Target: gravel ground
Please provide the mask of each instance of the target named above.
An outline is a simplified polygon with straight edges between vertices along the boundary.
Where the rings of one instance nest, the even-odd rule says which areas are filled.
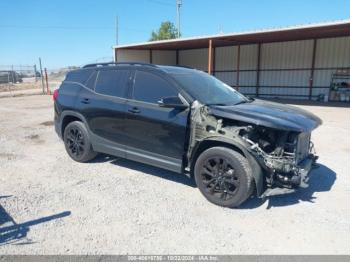
[[[66,154],[63,144],[55,134],[52,123],[53,113],[51,96],[31,96],[0,99],[0,254],[124,254],[128,253],[169,254],[350,254],[350,160],[350,107],[301,106],[320,116],[325,123],[314,132],[313,139],[320,158],[320,168],[313,171],[310,187],[295,194],[273,197],[264,201],[252,198],[239,209],[230,209],[218,207],[207,202],[188,177],[138,163],[106,156],[101,156],[92,163],[83,164],[74,162]]]

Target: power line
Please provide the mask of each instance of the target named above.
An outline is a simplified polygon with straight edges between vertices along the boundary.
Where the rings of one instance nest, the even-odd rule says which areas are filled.
[[[45,26],[47,25],[0,25],[0,28],[9,28],[28,29],[44,29],[71,30],[115,30],[115,27],[108,27],[80,26],[67,26],[51,25]],[[142,32],[143,32],[150,29],[135,28],[125,27],[119,27],[119,29],[126,30]]]
[[[45,26],[47,25],[0,25],[0,27],[5,28],[19,28],[24,29],[22,28],[35,29],[80,29],[96,29],[101,30],[110,29],[113,27],[96,27],[78,26],[65,26],[51,25]]]
[[[173,6],[173,4],[169,2],[165,2],[158,0],[148,0],[149,2],[161,5],[168,6]]]

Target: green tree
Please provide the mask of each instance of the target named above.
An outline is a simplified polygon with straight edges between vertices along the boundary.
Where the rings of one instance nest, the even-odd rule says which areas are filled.
[[[153,31],[152,30],[151,37],[149,40],[150,41],[165,40],[169,39],[173,39],[177,38],[177,30],[174,25],[174,24],[169,21],[166,21],[161,23],[160,27],[157,32]]]

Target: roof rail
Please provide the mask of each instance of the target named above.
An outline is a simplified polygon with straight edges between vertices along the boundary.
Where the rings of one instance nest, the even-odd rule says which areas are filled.
[[[184,68],[191,69],[195,69],[197,68],[189,67],[191,66],[181,65],[176,65],[174,66]]]
[[[140,62],[107,62],[103,63],[98,63],[88,64],[82,67],[83,68],[99,67],[108,66],[128,65],[132,65],[145,66],[157,67],[156,65],[148,63]]]

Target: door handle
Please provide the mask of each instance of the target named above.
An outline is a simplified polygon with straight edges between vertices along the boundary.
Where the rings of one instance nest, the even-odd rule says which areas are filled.
[[[130,112],[134,114],[140,113],[140,111],[137,107],[133,107],[133,108],[127,110]]]
[[[85,104],[89,104],[90,103],[90,99],[88,98],[83,98],[81,101],[81,103]]]

